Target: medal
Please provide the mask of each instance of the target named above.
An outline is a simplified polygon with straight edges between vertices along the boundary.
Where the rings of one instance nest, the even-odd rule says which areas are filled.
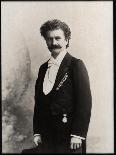
[[[62,118],[63,123],[67,123],[67,114],[63,114],[63,120]]]

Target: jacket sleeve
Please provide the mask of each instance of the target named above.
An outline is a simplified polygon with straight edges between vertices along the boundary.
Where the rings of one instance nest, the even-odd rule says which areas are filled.
[[[77,135],[86,138],[89,124],[91,115],[92,100],[90,86],[88,74],[85,66],[82,60],[77,60],[77,58],[74,62],[73,67],[73,81],[74,99],[74,112],[72,126],[72,132],[70,132],[74,135]]]
[[[42,65],[39,70],[38,77],[35,84],[35,94],[34,98],[35,102],[34,108],[33,119],[33,134],[39,134],[40,133],[39,128],[39,96],[41,88],[41,79]]]

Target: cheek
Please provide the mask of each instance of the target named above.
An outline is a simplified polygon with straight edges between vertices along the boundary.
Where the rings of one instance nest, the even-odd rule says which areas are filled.
[[[62,46],[66,46],[67,44],[67,42],[62,41],[61,44]]]
[[[67,41],[63,39],[59,42],[64,46],[67,45]]]
[[[64,45],[64,41],[62,40],[61,39],[58,43],[61,45]]]
[[[51,45],[51,41],[46,41],[47,46],[50,46]]]

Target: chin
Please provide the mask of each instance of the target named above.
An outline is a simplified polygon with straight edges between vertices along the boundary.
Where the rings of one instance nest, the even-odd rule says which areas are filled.
[[[51,53],[58,54],[62,51],[58,49],[54,49],[56,50],[52,50]]]

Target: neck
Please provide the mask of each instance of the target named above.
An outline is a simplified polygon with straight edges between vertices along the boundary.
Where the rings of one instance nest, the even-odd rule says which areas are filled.
[[[67,50],[65,49],[61,50],[63,51],[57,52],[51,52],[51,56],[55,59],[57,58],[59,54]]]
[[[52,55],[55,60],[60,53],[58,53],[52,52],[51,55]]]

